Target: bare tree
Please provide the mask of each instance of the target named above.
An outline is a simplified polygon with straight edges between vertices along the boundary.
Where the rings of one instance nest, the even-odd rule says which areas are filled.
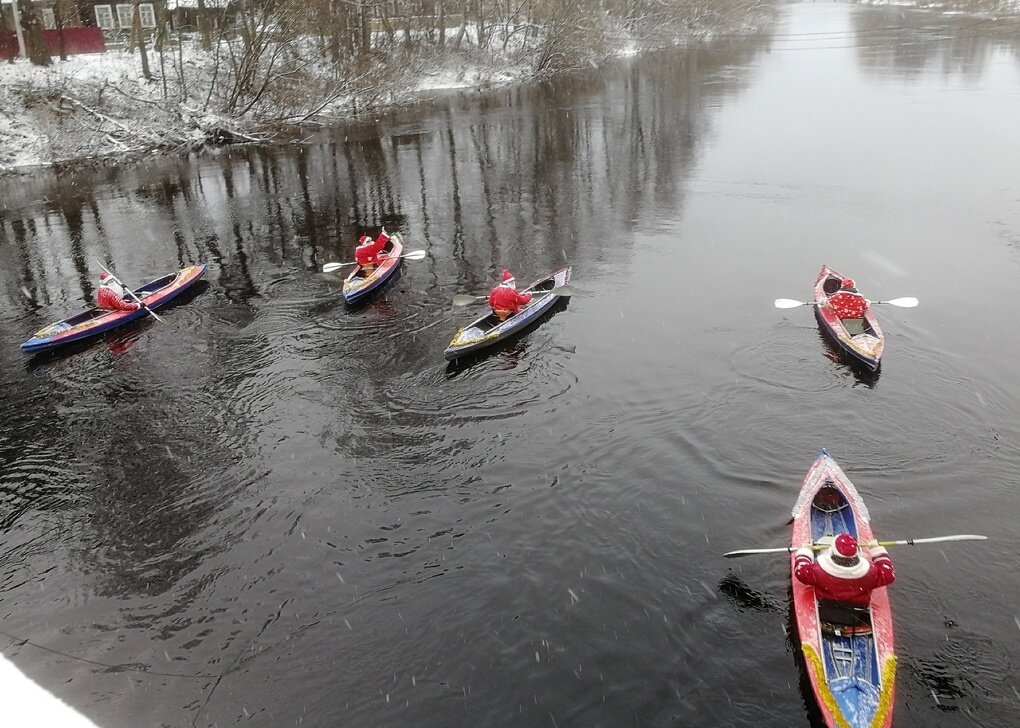
[[[142,27],[140,11],[140,0],[133,0],[132,25],[132,37],[139,50],[143,75],[146,80],[151,80],[152,78],[150,70],[144,32]]]
[[[36,65],[47,66],[51,65],[51,58],[42,35],[43,25],[41,16],[34,7],[31,0],[16,0],[20,17],[21,26],[24,31],[25,46],[30,62]]]

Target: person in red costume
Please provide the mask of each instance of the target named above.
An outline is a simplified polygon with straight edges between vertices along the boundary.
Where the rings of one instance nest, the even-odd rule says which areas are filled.
[[[130,299],[127,289],[118,281],[113,279],[111,275],[104,271],[100,276],[100,286],[97,293],[97,299],[98,307],[105,310],[124,311],[134,311],[140,308],[138,303]]]
[[[841,283],[841,287],[839,291],[829,298],[829,303],[837,317],[841,319],[854,318],[863,318],[868,308],[868,302],[857,290],[853,279],[844,278]]]
[[[820,552],[816,562],[812,547],[803,547],[797,550],[794,568],[795,577],[803,583],[814,587],[816,597],[859,606],[869,605],[872,590],[892,583],[895,579],[895,570],[885,548],[878,546],[870,548],[871,561],[862,557],[859,552],[857,540],[852,535],[844,533],[837,536],[831,548]]]
[[[514,276],[507,270],[503,270],[500,284],[491,290],[488,301],[493,313],[502,321],[509,316],[520,312],[522,306],[530,302],[533,296],[529,293],[517,293]]]
[[[367,235],[363,235],[359,240],[359,244],[355,251],[355,258],[357,263],[364,268],[371,269],[380,263],[386,257],[382,252],[390,238],[383,227],[380,234],[374,242]]]

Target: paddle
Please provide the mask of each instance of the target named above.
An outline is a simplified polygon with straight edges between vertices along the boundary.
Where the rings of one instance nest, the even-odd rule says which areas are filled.
[[[346,266],[358,264],[356,260],[351,262],[335,263],[328,263],[323,265],[322,270],[325,273],[329,273],[334,272]],[[400,258],[405,258],[411,260],[420,260],[426,257],[426,251],[422,249],[423,250],[417,250],[395,257]]]
[[[908,308],[918,307],[920,301],[914,297],[903,297],[889,300],[868,301],[869,304],[888,304],[899,307]],[[815,302],[804,302],[791,299],[781,298],[775,300],[774,304],[776,308],[785,309],[803,306],[813,306],[818,304]]]
[[[151,315],[158,321],[164,323],[166,322],[162,319],[143,303],[141,299],[129,288],[122,283],[117,277],[97,260],[97,262],[102,269],[108,274],[110,278],[120,284],[124,289],[139,305],[143,309]]]
[[[475,296],[467,294],[461,294],[453,297],[453,304],[456,306],[466,306],[476,303],[480,303],[488,300],[489,295]],[[576,294],[576,290],[568,285],[564,285],[551,289],[536,291],[536,293],[552,293],[561,296],[571,296]]]
[[[987,536],[962,534],[948,536],[886,541],[860,543],[862,547],[905,545],[913,545],[930,543],[960,541],[980,541],[987,540]],[[736,558],[751,555],[778,553],[792,553],[799,547],[786,547],[784,548],[752,549],[734,551],[723,554],[724,558]],[[827,544],[817,544],[812,544],[813,550],[820,550],[831,547]]]

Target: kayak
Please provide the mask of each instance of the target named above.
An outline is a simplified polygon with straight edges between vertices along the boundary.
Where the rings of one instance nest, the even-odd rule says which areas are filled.
[[[863,318],[841,319],[837,316],[829,302],[829,298],[839,291],[844,276],[823,265],[814,287],[815,303],[815,314],[824,331],[833,339],[840,348],[872,371],[876,371],[879,367],[884,348],[884,335],[872,308],[870,305]]]
[[[445,358],[450,361],[493,345],[502,341],[536,321],[561,298],[551,290],[556,287],[565,285],[570,279],[572,268],[568,266],[536,281],[522,291],[534,294],[531,301],[523,307],[519,313],[509,316],[503,322],[491,312],[457,331],[450,344],[445,351]]]
[[[394,276],[401,264],[400,256],[403,249],[403,240],[399,233],[393,233],[382,252],[388,257],[369,271],[358,265],[346,278],[343,285],[343,293],[345,300],[348,304],[353,304],[363,299],[373,292],[379,289]]]
[[[830,728],[888,728],[892,723],[896,663],[891,609],[886,586],[878,588],[871,593],[870,607],[858,608],[842,603],[816,599],[814,588],[799,581],[792,571],[797,557],[794,553],[790,558],[795,620],[811,686],[826,724]],[[874,541],[868,511],[855,487],[830,455],[823,449],[807,474],[793,512],[793,531],[791,544],[795,549],[805,544],[831,543],[839,533],[851,533],[862,545]]]
[[[137,319],[151,316],[143,309],[132,311],[114,311],[97,308],[91,308],[72,317],[53,323],[38,331],[28,340],[21,344],[21,350],[26,353],[36,353],[98,335]],[[154,280],[134,290],[135,295],[142,299],[148,308],[155,309],[166,303],[201,279],[207,267],[203,264],[188,267]]]

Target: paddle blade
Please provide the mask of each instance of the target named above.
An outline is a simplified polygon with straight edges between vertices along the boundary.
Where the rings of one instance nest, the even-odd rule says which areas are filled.
[[[552,293],[559,296],[564,296],[569,297],[577,294],[577,290],[569,285],[564,285],[552,289]]]
[[[783,309],[787,309],[807,305],[812,305],[811,303],[798,301],[791,299],[780,298],[775,300],[774,304],[776,308]]]
[[[426,256],[426,250],[416,250],[400,256],[409,260],[423,260]]]
[[[325,273],[329,273],[337,271],[346,266],[354,264],[349,262],[347,263],[328,263],[323,265],[322,270]]]
[[[480,302],[487,299],[487,297],[481,296],[473,296],[465,294],[453,296],[453,304],[456,306],[465,306]]]
[[[893,299],[886,302],[895,306],[909,308],[917,307],[919,304],[919,300],[915,297],[903,297],[901,298]]]

